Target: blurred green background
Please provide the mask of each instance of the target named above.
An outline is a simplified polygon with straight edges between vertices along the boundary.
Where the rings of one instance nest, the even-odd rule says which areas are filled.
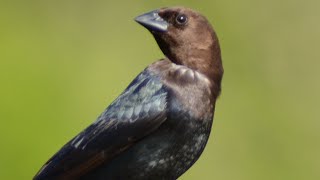
[[[200,11],[212,22],[219,36],[221,45],[225,70],[222,95],[218,101],[212,135],[204,153],[194,166],[179,179],[186,180],[199,179],[234,180],[285,180],[320,180],[320,109],[320,58],[319,54],[320,30],[320,0],[276,0],[260,1],[248,0],[236,1],[226,0],[216,1],[166,0],[152,1],[140,0],[136,1],[80,0],[29,0],[0,0],[0,143],[0,179],[31,179],[44,163],[70,139],[87,126],[115,99],[135,76],[149,64],[163,56],[149,32],[133,21],[134,17],[145,12],[164,6],[183,5]]]

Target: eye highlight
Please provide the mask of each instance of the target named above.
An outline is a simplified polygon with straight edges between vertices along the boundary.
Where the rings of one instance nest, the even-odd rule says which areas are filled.
[[[187,16],[183,14],[179,14],[176,18],[176,22],[180,25],[183,25],[187,23],[188,19],[188,17]]]

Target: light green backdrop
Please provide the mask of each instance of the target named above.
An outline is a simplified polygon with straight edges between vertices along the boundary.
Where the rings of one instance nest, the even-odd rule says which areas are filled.
[[[182,5],[193,8],[205,14],[215,27],[221,43],[225,71],[222,94],[217,104],[216,115],[211,138],[205,151],[197,163],[180,179],[187,180],[199,179],[213,180],[320,180],[320,94],[320,44],[320,0],[270,0],[266,1],[250,0],[235,1],[227,0],[204,1],[178,0],[139,1],[79,0],[1,0],[0,6],[0,180],[31,179],[43,164],[65,143],[92,122],[114,98],[118,96],[134,77],[149,64],[163,56],[152,37],[145,29],[133,21],[134,16],[163,6]]]

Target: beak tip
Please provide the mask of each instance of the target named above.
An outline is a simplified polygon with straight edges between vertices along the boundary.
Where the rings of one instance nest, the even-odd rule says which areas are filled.
[[[140,23],[141,19],[141,16],[138,16],[134,18],[134,22],[135,21],[138,23]]]

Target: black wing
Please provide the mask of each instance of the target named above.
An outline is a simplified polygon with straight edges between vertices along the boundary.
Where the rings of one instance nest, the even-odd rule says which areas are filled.
[[[46,163],[37,174],[34,179],[74,179],[80,176],[102,164],[128,148],[137,141],[156,129],[166,120],[166,102],[167,92],[163,85],[157,77],[146,70],[139,75],[117,99],[105,110],[95,122],[74,138],[69,142]]]

